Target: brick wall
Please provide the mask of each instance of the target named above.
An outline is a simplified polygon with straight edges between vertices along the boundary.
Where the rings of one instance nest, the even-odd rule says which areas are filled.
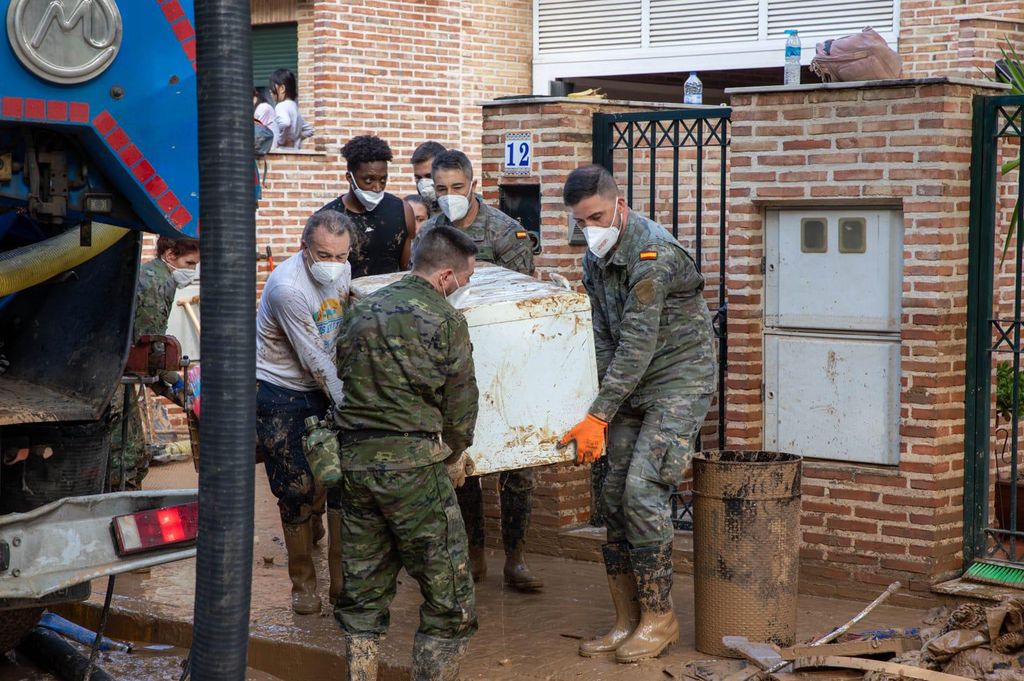
[[[1024,6],[1017,0],[982,2],[959,0],[901,0],[899,50],[904,62],[904,77],[944,76],[979,77],[979,67],[988,76],[992,76],[992,63],[1000,58],[999,46],[1007,37],[1019,50],[1024,38]]]
[[[529,0],[476,0],[405,2],[398,0],[293,0],[298,27],[300,83],[299,104],[304,116],[314,124],[317,132],[302,151],[268,154],[263,198],[257,216],[257,242],[260,252],[269,244],[278,262],[297,251],[302,224],[311,212],[346,190],[344,163],[339,148],[354,135],[377,134],[389,142],[396,157],[390,168],[388,191],[402,196],[415,191],[408,160],[417,144],[430,138],[464,150],[474,162],[479,162],[482,130],[480,101],[531,90],[532,6]],[[253,5],[255,23],[261,22],[268,3],[258,2]],[[260,263],[260,286],[270,269]]]
[[[986,86],[936,82],[883,88],[852,88],[734,94],[728,280],[730,305],[729,442],[731,447],[756,449],[763,445],[762,351],[764,223],[766,206],[892,204],[902,208],[904,223],[904,268],[902,310],[901,448],[899,466],[867,466],[828,461],[807,461],[804,468],[801,590],[866,598],[880,586],[900,578],[911,590],[904,600],[926,597],[930,584],[961,568],[966,300],[972,97]]]

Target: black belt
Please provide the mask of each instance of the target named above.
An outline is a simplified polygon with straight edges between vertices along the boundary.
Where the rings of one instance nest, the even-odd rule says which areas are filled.
[[[392,437],[400,437],[430,440],[438,440],[440,434],[423,431],[410,431],[406,432],[378,429],[359,429],[357,430],[340,430],[339,435],[341,444],[354,444],[368,440]]]

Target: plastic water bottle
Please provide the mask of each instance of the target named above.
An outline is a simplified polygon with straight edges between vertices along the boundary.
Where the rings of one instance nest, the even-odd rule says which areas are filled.
[[[800,84],[800,67],[801,45],[797,30],[791,29],[784,31],[788,36],[785,48],[785,61],[784,82],[787,86]]]
[[[697,76],[696,72],[691,72],[684,85],[684,104],[702,104],[702,84],[700,80]]]

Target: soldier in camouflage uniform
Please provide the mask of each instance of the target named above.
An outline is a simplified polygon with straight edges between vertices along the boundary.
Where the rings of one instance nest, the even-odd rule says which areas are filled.
[[[165,335],[177,288],[186,287],[194,280],[199,259],[199,246],[196,240],[175,240],[161,236],[157,243],[157,257],[141,266],[136,291],[136,301],[132,341],[134,345],[144,335]],[[134,385],[118,385],[111,402],[109,415],[111,427],[110,488],[115,490],[121,487],[121,459],[124,458],[124,487],[129,490],[140,489],[148,470],[151,457],[146,445],[139,402],[141,396]],[[153,391],[183,404],[183,380],[175,371],[162,372],[158,382],[150,386]],[[125,390],[129,392],[128,413],[123,415]],[[122,443],[122,427],[127,417],[127,441]]]
[[[563,446],[575,440],[578,464],[593,463],[607,446],[609,469],[601,499],[607,522],[607,543],[602,547],[611,594],[616,610],[616,623],[606,635],[580,643],[579,652],[584,656],[613,652],[620,663],[658,656],[680,633],[670,597],[672,581],[672,531],[669,494],[680,484],[692,458],[696,437],[709,409],[716,368],[711,318],[703,296],[704,281],[691,257],[664,228],[630,210],[609,173],[599,166],[588,166],[571,172],[564,187],[564,199],[590,246],[583,263],[583,281],[591,300],[600,390],[584,420],[562,439]]]
[[[462,230],[477,244],[479,251],[477,258],[527,275],[534,274],[532,245],[527,233],[516,220],[485,204],[480,196],[474,193],[476,185],[470,160],[461,151],[449,150],[438,153],[433,159],[432,176],[442,213],[428,220],[420,229],[422,234],[437,226],[452,226]],[[543,582],[531,573],[524,559],[524,540],[530,519],[533,491],[536,485],[534,470],[529,468],[499,473],[502,539],[506,556],[504,575],[506,583],[521,591],[535,591],[543,588]],[[483,502],[480,478],[473,475],[457,493],[470,541],[471,569],[475,581],[486,574]]]
[[[412,678],[417,681],[456,680],[459,662],[477,625],[466,535],[453,486],[465,480],[465,450],[471,445],[478,411],[478,395],[467,322],[444,298],[468,282],[474,267],[475,244],[461,232],[450,228],[437,228],[417,243],[412,274],[358,301],[345,316],[338,344],[338,375],[344,385],[344,396],[336,414],[342,448],[342,543],[343,589],[334,612],[345,634],[349,679],[376,680],[378,639],[389,627],[389,611],[401,567],[418,581],[424,600],[414,644]]]

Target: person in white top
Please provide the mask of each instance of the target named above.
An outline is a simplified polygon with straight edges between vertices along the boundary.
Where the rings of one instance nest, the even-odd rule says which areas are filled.
[[[297,86],[294,74],[289,69],[278,69],[271,74],[269,80],[269,91],[277,103],[275,107],[275,118],[278,136],[273,148],[297,149],[301,148],[303,140],[310,137],[315,133],[312,126],[304,120],[297,106]]]
[[[262,455],[273,495],[277,498],[288,556],[288,569],[292,584],[292,609],[299,614],[318,614],[321,604],[316,594],[316,576],[312,558],[313,545],[324,536],[322,494],[315,482],[301,444],[307,416],[322,418],[341,400],[342,386],[335,367],[335,348],[351,280],[349,257],[353,228],[350,219],[336,211],[321,211],[308,218],[302,236],[301,251],[281,263],[269,276],[260,301],[257,316],[257,451]],[[340,539],[340,489],[334,488],[326,491],[328,509],[330,593],[334,598],[341,591]]]

